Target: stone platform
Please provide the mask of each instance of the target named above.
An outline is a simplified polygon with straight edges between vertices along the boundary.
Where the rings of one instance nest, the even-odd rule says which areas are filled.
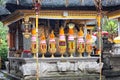
[[[50,77],[45,77],[39,79],[41,80],[99,80],[99,78],[100,78],[98,74],[97,75],[95,74],[89,75],[91,74],[85,74],[87,75],[75,76],[68,76],[64,77],[64,76]],[[26,79],[24,80],[36,80],[35,77],[36,76],[32,76],[30,77],[26,77]],[[102,80],[106,80],[104,76],[102,76]]]
[[[63,78],[67,78],[64,80],[68,80],[72,79],[70,80],[84,80],[84,75],[85,76],[89,76],[85,78],[85,80],[96,80],[91,78],[95,78],[97,77],[92,77],[92,75],[99,75],[100,70],[100,67],[104,66],[102,65],[104,64],[97,63],[97,59],[98,61],[99,57],[81,57],[83,58],[77,57],[65,57],[63,58],[57,57],[53,58],[40,58],[38,59],[39,73],[40,78],[43,78],[43,80],[47,80],[46,78],[50,78],[48,80],[50,80],[52,78],[57,78],[55,77],[59,78],[57,77],[61,78],[56,80],[63,80],[65,79]],[[9,68],[8,73],[9,71],[11,75],[12,74],[24,79],[28,78],[32,76],[33,78],[36,74],[36,59],[32,58],[16,58],[12,57],[10,58],[9,59]],[[75,79],[73,79],[69,77],[77,78]],[[52,79],[55,80],[57,79]],[[69,79],[67,79],[68,77]],[[78,78],[80,79],[77,79]]]

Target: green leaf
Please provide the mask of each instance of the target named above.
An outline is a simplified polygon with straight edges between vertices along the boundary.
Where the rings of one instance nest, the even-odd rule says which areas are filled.
[[[0,37],[2,40],[2,44],[0,44],[0,56],[1,56],[3,60],[7,60],[7,58],[8,48],[7,50],[8,46],[6,41],[6,37],[8,28],[4,26],[2,22],[0,22]]]
[[[114,20],[110,20],[106,18],[108,17],[104,17],[103,20],[103,22],[102,29],[110,33],[110,34],[117,33],[118,23],[118,21]]]

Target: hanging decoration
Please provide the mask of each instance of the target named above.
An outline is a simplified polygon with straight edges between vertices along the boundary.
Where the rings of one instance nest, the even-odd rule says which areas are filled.
[[[64,0],[66,1],[65,4],[66,2],[65,6],[68,7],[69,3],[69,0]]]
[[[17,5],[19,5],[19,0],[16,0]]]
[[[94,0],[94,3],[98,13],[100,13],[102,10],[102,1],[100,0]]]
[[[84,4],[84,0],[80,0],[80,3],[81,5]]]
[[[97,21],[98,31],[98,38],[99,44],[98,53],[97,54],[101,55],[101,32],[102,34],[101,30],[102,32],[101,28],[101,24],[102,12],[102,1],[100,0],[94,0],[97,11],[97,19],[96,17]]]

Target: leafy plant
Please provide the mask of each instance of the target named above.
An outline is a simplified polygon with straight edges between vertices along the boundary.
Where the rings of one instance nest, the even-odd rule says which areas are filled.
[[[7,31],[8,31],[7,27],[2,24],[2,22],[0,22],[0,37],[2,40],[1,44],[0,45],[0,56],[2,59],[3,60],[7,60],[7,55],[8,51],[7,46],[8,48],[6,36],[7,35]]]
[[[106,17],[104,17],[103,20],[102,30],[107,31],[112,37],[113,40],[115,34],[117,34],[118,28],[118,21],[116,20],[111,19],[113,20],[111,20]]]
[[[1,6],[5,7],[6,5],[7,0],[0,0],[0,6]]]

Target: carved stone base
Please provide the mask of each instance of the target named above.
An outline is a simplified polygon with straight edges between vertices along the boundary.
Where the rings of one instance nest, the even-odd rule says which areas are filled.
[[[99,57],[85,57],[81,58],[77,57],[69,58],[71,57],[66,57],[64,58],[43,58],[45,59],[39,58],[39,66],[38,64],[39,69],[37,70],[36,65],[36,59],[32,58],[9,58],[10,64],[10,72],[13,71],[14,73],[15,74],[20,77],[22,76],[28,78],[26,77],[36,76],[36,71],[40,71],[39,72],[40,79],[41,78],[54,77],[54,78],[58,77],[56,78],[61,77],[59,78],[65,77],[70,78],[66,76],[75,77],[82,76],[80,77],[87,75],[99,74],[100,70],[100,66],[101,67],[103,66],[103,62],[102,64],[97,63],[97,61]],[[83,78],[80,79],[83,80],[94,80],[95,79],[90,78],[91,79],[87,79],[83,77]],[[98,80],[96,78],[95,80]],[[70,79],[73,80],[75,79]],[[57,80],[59,80],[58,78]],[[62,80],[61,78],[60,80]],[[70,80],[69,78],[68,80]]]

